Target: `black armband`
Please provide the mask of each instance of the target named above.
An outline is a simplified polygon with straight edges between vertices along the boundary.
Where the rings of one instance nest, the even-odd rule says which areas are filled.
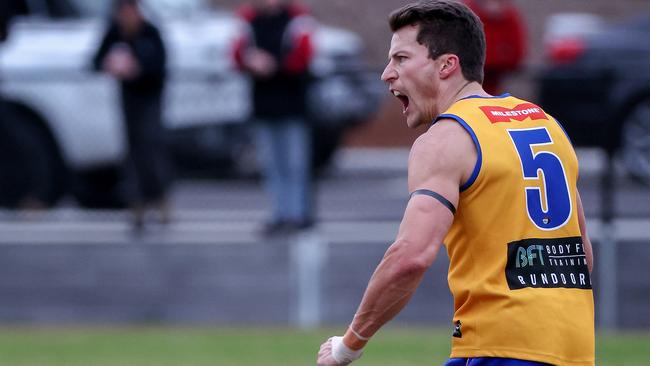
[[[437,200],[441,203],[451,211],[452,215],[455,215],[456,211],[456,209],[452,203],[443,196],[436,192],[426,189],[419,189],[414,191],[410,194],[410,195],[409,199],[413,197],[415,195],[426,195],[432,197]]]

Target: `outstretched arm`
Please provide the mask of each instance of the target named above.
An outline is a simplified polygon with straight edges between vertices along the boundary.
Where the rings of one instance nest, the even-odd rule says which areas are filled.
[[[336,347],[345,346],[348,350],[357,351],[363,347],[369,338],[403,309],[417,289],[426,271],[435,259],[446,234],[453,221],[453,212],[437,199],[428,195],[414,195],[409,201],[395,241],[387,251],[370,280],[354,319],[342,339],[330,339],[322,345],[319,357],[319,365],[343,365],[348,363],[338,363],[331,357],[333,340]],[[422,189],[435,192],[457,207],[459,195],[459,187],[469,175],[476,161],[476,151],[469,136],[456,122],[439,122],[415,142],[409,160],[409,192]]]

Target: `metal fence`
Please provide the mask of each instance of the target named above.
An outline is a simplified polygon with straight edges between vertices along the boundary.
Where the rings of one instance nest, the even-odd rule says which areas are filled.
[[[0,321],[15,323],[132,323],[151,322],[228,325],[259,324],[310,326],[346,323],[355,311],[369,277],[395,235],[406,200],[406,150],[346,150],[336,159],[334,171],[319,181],[317,225],[312,232],[291,238],[270,240],[259,236],[258,230],[269,212],[266,199],[257,182],[248,180],[194,181],[180,182],[173,192],[174,220],[167,226],[155,226],[144,234],[136,235],[130,229],[127,211],[84,211],[72,206],[49,211],[25,212],[3,211],[0,215],[0,295],[4,300],[0,306]],[[650,328],[650,287],[647,260],[650,255],[648,188],[631,181],[617,168],[613,201],[614,217],[610,224],[601,220],[599,173],[603,165],[598,153],[592,171],[590,151],[580,151],[582,166],[580,188],[595,252],[596,263],[593,279],[599,328]],[[448,325],[453,304],[446,284],[447,258],[442,253],[427,275],[416,295],[396,321],[408,324]]]

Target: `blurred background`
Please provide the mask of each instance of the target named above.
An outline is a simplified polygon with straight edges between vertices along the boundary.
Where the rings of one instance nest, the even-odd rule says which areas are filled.
[[[226,365],[276,364],[263,361],[266,353],[280,365],[311,363],[327,326],[339,333],[351,319],[371,273],[395,235],[407,200],[406,167],[409,146],[422,131],[407,130],[398,104],[378,78],[386,60],[391,34],[386,23],[388,13],[406,2],[391,0],[323,1],[305,0],[302,4],[314,18],[305,119],[309,121],[313,195],[313,226],[281,235],[264,235],[262,228],[271,216],[271,199],[264,193],[252,127],[252,78],[238,66],[233,51],[247,28],[241,14],[242,1],[141,0],[142,15],[158,28],[168,56],[162,100],[162,144],[170,178],[164,204],[142,215],[143,225],[134,225],[128,169],[129,137],[122,119],[120,84],[110,74],[93,71],[92,60],[107,27],[112,1],[93,0],[2,0],[12,14],[0,54],[0,357],[13,365],[221,364]],[[646,0],[514,0],[512,10],[483,14],[495,30],[488,32],[488,47],[504,42],[498,53],[511,56],[487,62],[494,69],[494,93],[508,92],[541,105],[564,125],[576,146],[580,162],[580,190],[595,251],[596,265],[593,277],[599,334],[607,343],[599,344],[599,364],[645,365],[650,338],[650,190],[650,3]],[[432,352],[439,361],[446,357],[452,302],[446,283],[447,258],[442,254],[411,303],[385,334],[386,365],[418,364],[418,359],[395,359],[401,348],[391,349],[391,341],[412,344],[427,363]],[[279,343],[261,347],[259,361],[240,347],[245,343],[276,336]],[[291,345],[302,348],[302,358],[291,359]],[[196,360],[174,359],[175,351]],[[631,357],[628,361],[612,361],[621,354]],[[116,349],[134,358],[115,357]],[[384,364],[378,359],[367,358],[368,364]]]

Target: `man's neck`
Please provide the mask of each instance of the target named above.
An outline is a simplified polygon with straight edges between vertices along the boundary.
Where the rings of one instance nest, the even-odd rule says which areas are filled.
[[[276,5],[278,6],[266,6],[259,9],[261,14],[265,16],[274,16],[281,13],[283,11],[284,7],[280,5]]]
[[[137,37],[142,31],[144,27],[144,21],[140,22],[142,23],[128,27],[120,25],[120,31],[125,38],[128,39],[132,39]]]
[[[468,81],[464,79],[461,79],[447,90],[440,99],[439,109],[440,113],[445,111],[458,101],[469,96],[475,95],[482,96],[491,96],[484,91],[481,85],[477,82]]]

